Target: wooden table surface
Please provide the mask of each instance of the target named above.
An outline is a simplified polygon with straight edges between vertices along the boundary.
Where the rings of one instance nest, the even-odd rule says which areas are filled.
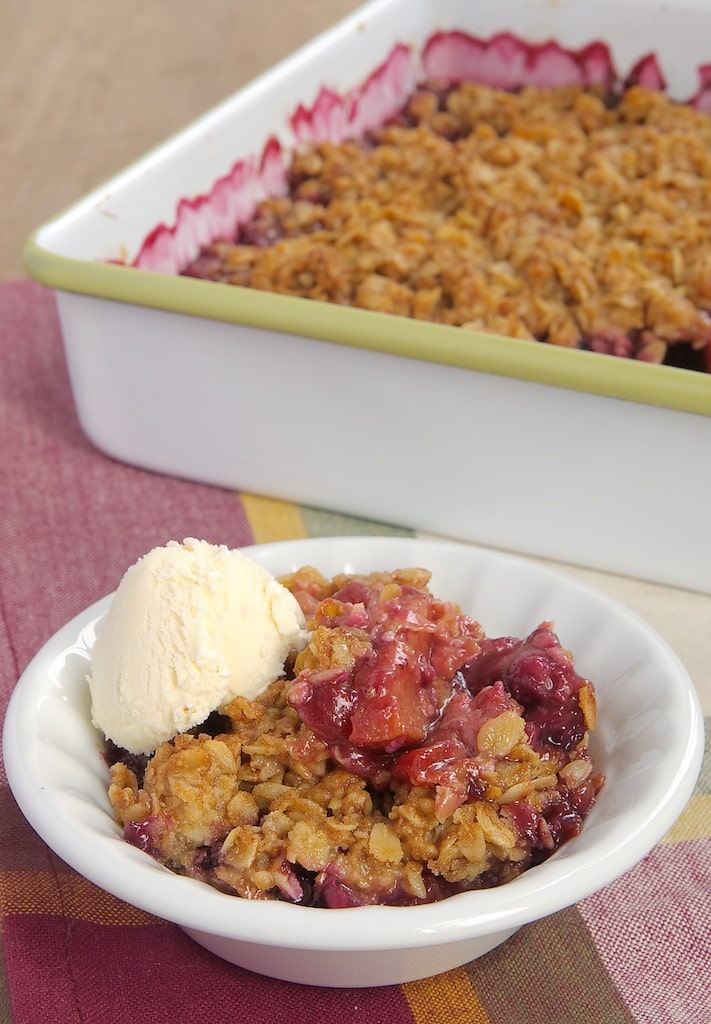
[[[0,195],[0,281],[22,275],[21,248],[29,232],[279,60],[359,6],[358,0],[262,0],[255,4],[240,0],[202,0],[198,3],[171,3],[167,0],[123,0],[119,3],[90,0],[2,0],[0,7]]]

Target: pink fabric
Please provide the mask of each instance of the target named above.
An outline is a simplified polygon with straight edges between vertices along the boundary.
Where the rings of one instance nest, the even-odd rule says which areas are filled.
[[[711,1021],[711,842],[706,838],[656,848],[643,862],[616,882],[584,901],[580,907],[603,961],[639,1024],[688,1024],[692,1021]]]

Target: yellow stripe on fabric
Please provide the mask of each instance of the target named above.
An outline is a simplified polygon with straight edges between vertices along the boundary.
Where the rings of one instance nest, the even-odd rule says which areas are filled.
[[[104,926],[127,926],[153,924],[160,920],[148,913],[124,903],[80,876],[63,872],[58,874],[39,871],[18,871],[0,872],[0,904],[3,916],[16,915],[43,915],[64,916]]]
[[[664,843],[673,843],[702,838],[711,836],[711,794],[701,794],[692,797],[678,820],[665,836],[663,840]]]
[[[275,541],[307,538],[308,534],[298,506],[292,503],[255,495],[242,493],[240,497],[256,543],[266,543]]]
[[[414,1019],[414,1024],[490,1024],[490,1019],[479,999],[464,968],[457,968],[439,976],[403,984],[402,988]]]

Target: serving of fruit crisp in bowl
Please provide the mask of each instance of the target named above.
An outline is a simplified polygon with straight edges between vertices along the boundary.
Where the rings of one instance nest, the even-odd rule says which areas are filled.
[[[66,626],[29,666],[13,698],[5,733],[8,775],[21,807],[39,833],[69,864],[116,895],[179,925],[206,948],[241,966],[286,980],[334,986],[380,985],[424,977],[470,961],[505,940],[522,925],[566,907],[618,877],[646,854],[683,809],[698,772],[703,742],[694,688],[677,658],[648,626],[619,604],[574,580],[518,558],[455,543],[402,538],[331,538],[235,550],[192,539],[153,550],[127,571],[115,594]]]
[[[429,591],[427,570],[411,568],[365,574],[339,574],[330,580],[308,565],[280,580],[303,610],[305,631],[294,632],[302,650],[282,645],[273,679],[262,677],[261,692],[248,699],[240,676],[205,720],[147,753],[111,746],[111,803],[128,839],[170,867],[238,896],[331,907],[429,902],[467,889],[501,884],[548,856],[579,831],[603,784],[588,752],[588,733],[597,724],[594,685],[577,673],[549,623],[542,623],[526,638],[487,638],[480,624]],[[114,626],[131,650],[146,646],[150,657],[131,666],[138,684],[154,671],[152,645],[165,664],[165,617],[183,622],[195,609],[191,591],[211,577],[201,613],[211,617],[234,572],[244,572],[242,557],[235,565],[230,552],[189,542],[154,552],[136,569],[156,576],[144,622],[152,621],[150,643],[138,645],[134,620]],[[166,562],[183,562],[193,559],[179,581],[183,600],[165,605]],[[116,668],[122,655],[111,635],[107,683],[94,666],[93,683],[118,692]],[[181,670],[199,678],[205,651],[214,658],[214,645],[197,642]],[[253,629],[234,653],[236,663],[252,661],[246,647],[264,649],[263,633]],[[171,671],[154,690],[159,704],[176,689]],[[180,646],[191,642],[184,629],[170,631]],[[215,585],[217,561],[228,570]],[[108,631],[96,642],[103,659]]]

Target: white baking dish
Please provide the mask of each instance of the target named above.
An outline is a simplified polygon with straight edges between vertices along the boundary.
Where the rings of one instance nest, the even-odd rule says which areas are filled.
[[[699,69],[711,60],[711,8],[705,0],[664,3],[646,0],[504,0],[491,4],[451,0],[375,0],[34,233],[24,249],[27,272],[56,290],[71,380],[81,424],[96,445],[111,456],[149,469],[501,547],[711,592],[711,494],[705,462],[711,446],[711,375],[579,352],[176,276],[201,245],[247,217],[257,196],[284,187],[284,159],[302,133],[337,137],[351,131],[349,97],[360,95],[358,128],[395,111],[422,74],[422,47],[437,31],[459,29],[484,39],[505,30],[534,45],[551,40],[572,51],[602,39],[621,75],[650,53],[656,54],[673,98],[688,99],[700,89]],[[387,77],[373,74],[389,59]]]

